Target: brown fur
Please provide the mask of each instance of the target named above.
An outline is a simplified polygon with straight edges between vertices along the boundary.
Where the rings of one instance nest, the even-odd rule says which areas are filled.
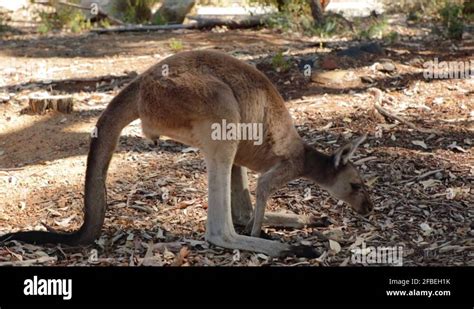
[[[66,234],[51,232],[23,232],[5,235],[0,240],[16,239],[36,243],[59,242],[70,244],[88,244],[99,236],[104,220],[106,205],[106,193],[105,184],[108,167],[122,128],[137,118],[141,118],[144,135],[152,139],[165,135],[183,143],[200,148],[203,152],[208,170],[209,203],[206,239],[214,244],[228,248],[257,251],[272,255],[282,255],[295,252],[312,256],[317,254],[312,249],[291,247],[274,241],[240,235],[235,232],[232,221],[242,224],[254,216],[252,236],[258,236],[263,221],[284,226],[298,227],[316,222],[311,218],[270,213],[264,215],[266,200],[273,192],[290,180],[300,177],[308,177],[338,197],[348,202],[359,212],[365,213],[371,210],[370,198],[365,190],[351,190],[351,183],[363,184],[357,170],[347,161],[360,143],[346,145],[333,155],[322,154],[306,144],[297,133],[283,99],[268,79],[260,72],[251,66],[225,54],[213,51],[193,51],[178,54],[163,60],[139,76],[110,103],[97,122],[98,138],[92,138],[87,165],[85,191],[85,216],[84,223],[79,231]],[[251,141],[217,141],[211,139],[211,123],[221,123],[222,119],[235,123],[262,123],[264,132],[263,143],[257,146]],[[257,188],[257,204],[253,216],[245,167],[261,173]]]
[[[199,147],[202,142],[192,134],[188,136],[196,122],[208,121],[212,123],[225,119],[229,122],[254,123],[264,123],[265,138],[262,146],[256,146],[250,141],[240,141],[235,160],[236,164],[248,167],[253,170],[260,172],[266,171],[278,161],[289,156],[288,149],[299,152],[303,151],[303,143],[292,123],[292,119],[285,106],[284,101],[268,79],[260,72],[251,66],[219,52],[203,51],[182,53],[175,57],[168,58],[144,73],[140,82],[140,92],[139,111],[144,133],[150,137],[160,134],[164,134],[187,144]],[[169,76],[162,76],[163,65],[169,65]],[[176,110],[176,105],[170,103],[170,98],[179,105],[179,114]],[[237,104],[230,104],[234,101],[228,97],[234,97]]]

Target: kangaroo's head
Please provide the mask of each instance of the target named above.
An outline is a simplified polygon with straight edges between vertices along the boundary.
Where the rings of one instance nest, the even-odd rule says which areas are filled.
[[[356,168],[350,161],[350,159],[359,146],[365,139],[366,134],[341,147],[335,151],[332,155],[326,156],[321,154],[314,150],[307,152],[305,168],[307,177],[313,180],[330,193],[334,197],[347,203],[358,213],[362,215],[369,215],[373,209],[373,204],[364,181]]]

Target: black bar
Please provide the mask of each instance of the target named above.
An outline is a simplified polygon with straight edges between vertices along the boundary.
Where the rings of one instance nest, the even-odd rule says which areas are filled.
[[[178,268],[168,267],[158,268],[152,267],[124,268],[110,267],[61,268],[57,267],[26,267],[24,268],[0,268],[0,305],[2,309],[9,308],[8,304],[49,304],[66,305],[94,303],[107,304],[113,303],[126,304],[149,303],[187,303],[191,304],[208,303],[241,303],[266,304],[270,303],[287,304],[307,303],[314,304],[391,304],[395,305],[410,304],[428,305],[431,309],[435,305],[457,304],[454,308],[473,308],[474,300],[474,267],[451,268],[445,267],[428,268],[424,267],[376,267],[332,268],[310,267],[287,268],[273,267],[254,268],[234,267],[221,268],[189,267]],[[72,279],[72,300],[63,300],[62,296],[24,296],[25,279],[33,279],[34,275],[39,279]],[[387,296],[387,290],[438,290],[450,292],[451,296]],[[409,280],[410,284],[402,286],[394,281],[390,284],[389,280]],[[430,279],[449,279],[449,284],[444,280],[435,283]],[[414,285],[412,279],[422,280]]]

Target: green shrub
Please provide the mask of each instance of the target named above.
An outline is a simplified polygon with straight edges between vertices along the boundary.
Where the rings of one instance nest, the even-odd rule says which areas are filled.
[[[466,1],[465,3],[464,1],[463,16],[467,22],[474,22],[474,1]]]
[[[99,26],[102,28],[109,28],[111,25],[109,19],[102,19],[101,21],[100,19]]]
[[[160,0],[121,0],[117,1],[114,10],[116,10],[117,14],[122,16],[122,18],[125,22],[132,23],[147,23],[151,21],[152,17],[151,7]]]
[[[325,16],[324,22],[320,25],[315,25],[313,17],[311,13],[311,8],[307,0],[285,0],[281,1],[271,0],[253,0],[260,3],[277,5],[278,1],[281,4],[280,11],[271,15],[266,22],[268,27],[286,32],[299,32],[311,36],[316,35],[323,38],[332,36],[336,34],[346,31],[346,24],[340,21],[334,14]]]
[[[383,36],[383,41],[390,45],[396,43],[400,40],[400,36],[398,32],[394,31],[392,31],[387,34]]]
[[[183,44],[181,40],[178,40],[174,38],[171,38],[169,42],[169,46],[174,52],[178,52],[182,50],[184,48]]]
[[[311,13],[310,7],[306,0],[295,0],[293,1],[285,1],[282,7],[281,11],[270,16],[266,24],[271,28],[280,30],[286,32],[290,31],[297,32],[312,32],[314,22]],[[274,4],[277,1],[261,1],[269,3]]]
[[[376,39],[381,39],[386,35],[388,30],[388,26],[389,26],[387,21],[385,18],[381,20],[377,20],[369,24],[369,26],[361,30],[360,30],[358,35],[359,39],[365,39],[369,40]]]
[[[338,25],[337,21],[332,19],[333,18],[326,18],[323,23],[322,25],[315,26],[313,30],[314,33],[320,37],[323,38],[332,36],[337,30],[338,29]]]
[[[411,11],[408,13],[407,20],[409,21],[416,22],[421,20],[422,16],[420,12],[418,11]]]
[[[447,30],[447,36],[452,39],[461,39],[463,33],[464,27],[464,23],[461,18],[461,14],[463,9],[463,6],[451,3],[447,3],[439,12],[443,25]]]
[[[282,52],[278,52],[277,54],[273,56],[271,60],[272,62],[272,67],[278,72],[285,72],[289,70],[291,65],[290,66],[290,62],[284,57]]]
[[[51,12],[45,11],[41,11],[37,12],[40,19],[40,23],[37,29],[40,34],[45,34],[54,30],[67,30],[76,33],[89,29],[92,27],[91,23],[86,18],[82,11],[74,8],[58,4],[56,4],[54,10]]]
[[[6,31],[4,30],[6,29],[4,17],[2,13],[0,13],[0,32]]]
[[[156,14],[156,15],[152,21],[153,24],[156,25],[166,25],[167,23],[166,17],[165,19],[161,14]]]

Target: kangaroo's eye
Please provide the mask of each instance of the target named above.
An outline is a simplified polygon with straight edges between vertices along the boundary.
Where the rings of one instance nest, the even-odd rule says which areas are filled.
[[[358,183],[351,183],[351,186],[353,190],[360,190],[362,187],[362,185]]]

